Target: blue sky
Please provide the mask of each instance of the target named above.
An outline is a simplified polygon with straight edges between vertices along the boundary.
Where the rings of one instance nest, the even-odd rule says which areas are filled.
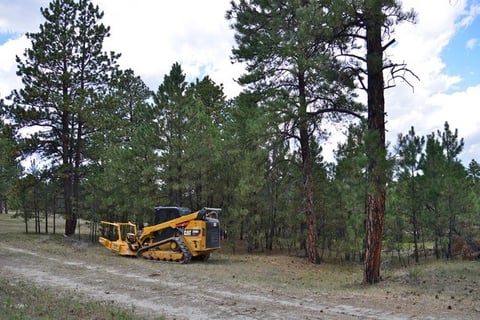
[[[403,23],[395,27],[394,37],[397,43],[386,51],[390,59],[396,62],[404,62],[421,80],[409,79],[414,88],[396,80],[396,87],[386,91],[387,139],[391,144],[396,144],[398,133],[406,134],[413,125],[418,135],[426,135],[443,129],[445,121],[449,122],[451,129],[459,129],[459,137],[465,138],[465,147],[460,159],[467,165],[473,158],[480,162],[480,119],[479,115],[480,93],[480,0],[402,0],[405,9],[414,8],[418,15],[416,24]],[[103,23],[111,27],[111,35],[105,42],[105,49],[121,53],[120,63],[123,68],[132,68],[155,91],[174,62],[179,62],[187,75],[194,78],[209,75],[216,83],[224,85],[227,96],[233,97],[241,90],[234,80],[243,72],[242,66],[230,63],[231,48],[235,45],[232,31],[225,19],[225,12],[230,6],[230,0],[215,0],[215,5],[206,6],[204,1],[194,0],[163,1],[159,0],[93,0],[105,13]],[[40,13],[40,7],[48,6],[49,0],[0,0],[0,98],[4,98],[12,90],[21,86],[20,80],[16,75],[15,55],[21,56],[29,43],[23,35],[26,32],[36,32],[43,19]],[[334,138],[324,144],[325,159],[333,160],[332,151],[344,137],[339,133],[334,133]]]
[[[412,125],[418,135],[425,136],[443,129],[444,123],[448,122],[451,130],[458,129],[459,138],[464,138],[465,146],[460,158],[465,166],[473,159],[480,161],[480,119],[477,115],[479,110],[480,92],[480,7],[480,1],[454,0],[404,0],[403,5],[408,8],[413,7],[417,13],[417,24],[405,23],[397,26],[394,35],[398,43],[389,53],[393,60],[407,63],[408,67],[419,77],[419,81],[412,79],[413,89],[399,82],[396,88],[386,91],[386,108],[388,115],[387,130],[387,140],[396,144],[398,133],[406,134]]]
[[[469,25],[462,27],[460,27],[443,51],[441,57],[446,63],[445,73],[452,76],[457,75],[462,75],[462,81],[456,85],[459,90],[464,90],[470,86],[480,83],[480,18],[476,17],[474,21]]]
[[[0,45],[2,45],[9,40],[16,37],[19,34],[12,33],[8,33],[8,32],[6,33],[0,33]]]

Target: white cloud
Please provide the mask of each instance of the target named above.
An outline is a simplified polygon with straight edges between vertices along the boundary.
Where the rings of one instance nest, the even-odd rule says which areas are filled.
[[[0,0],[0,33],[18,35],[13,38],[0,45],[0,98],[8,96],[13,89],[21,88],[21,79],[16,74],[17,67],[16,62],[16,56],[22,57],[25,49],[31,44],[23,34],[26,32],[36,31],[41,21],[40,7],[44,7],[48,5],[48,1],[44,0],[24,0],[20,1]]]
[[[434,0],[422,1],[409,0],[404,2],[404,8],[414,7],[418,14],[418,24],[404,24],[397,26],[394,36],[398,39],[398,45],[389,51],[394,61],[407,63],[408,68],[419,77],[420,81],[409,78],[415,89],[399,82],[397,87],[386,91],[386,110],[388,114],[387,128],[389,131],[386,137],[395,145],[398,133],[406,134],[412,125],[418,135],[424,135],[443,130],[444,124],[447,120],[452,130],[458,129],[460,138],[465,138],[466,148],[461,156],[465,163],[478,155],[471,152],[478,149],[480,145],[479,135],[480,119],[476,118],[477,103],[480,99],[480,84],[461,91],[456,86],[462,79],[461,75],[449,75],[445,73],[446,62],[442,60],[441,54],[458,30],[465,27],[473,21],[475,10],[467,10],[466,1],[438,1]],[[458,57],[457,63],[462,60]],[[430,9],[435,6],[435,10]]]
[[[473,38],[468,40],[465,47],[468,49],[473,49],[477,46],[478,40],[477,38]]]
[[[466,27],[472,24],[472,23],[480,13],[480,4],[475,3],[471,3],[475,1],[470,1],[470,6],[468,6],[465,10],[464,14],[461,18],[459,22],[459,27]],[[461,5],[465,5],[465,1],[461,1]]]
[[[105,13],[103,24],[111,27],[111,35],[105,42],[105,49],[121,53],[120,63],[123,68],[132,68],[155,91],[174,62],[179,62],[190,81],[207,74],[218,84],[223,83],[228,96],[232,97],[239,93],[239,87],[232,81],[243,72],[242,66],[230,64],[231,49],[234,45],[233,31],[229,27],[229,23],[225,18],[225,12],[230,6],[230,0],[203,1],[193,0],[164,1],[160,0],[93,0]],[[445,71],[447,62],[442,60],[441,54],[457,32],[470,26],[480,13],[480,4],[468,6],[467,0],[402,0],[405,9],[414,8],[418,13],[417,24],[403,23],[396,26],[393,34],[397,43],[386,51],[394,62],[404,62],[421,80],[409,79],[415,90],[398,80],[397,87],[386,91],[387,139],[394,145],[398,133],[406,133],[413,125],[418,135],[424,135],[443,129],[444,122],[448,121],[452,129],[458,128],[460,137],[464,137],[466,143],[464,159],[468,160],[477,157],[480,146],[480,124],[475,115],[480,95],[480,83],[461,91],[457,88],[463,75],[447,75]],[[0,33],[13,33],[36,32],[43,19],[40,13],[40,6],[48,6],[49,0],[0,0]],[[16,68],[15,55],[21,55],[28,44],[26,38],[22,37],[0,45],[0,96],[4,96],[21,84],[15,73]],[[478,45],[477,36],[472,36],[469,46]],[[331,142],[324,149],[331,149]],[[462,60],[459,56],[456,64]]]
[[[16,74],[17,67],[15,61],[17,55],[21,57],[25,49],[29,46],[29,42],[24,35],[16,39],[7,40],[7,42],[0,46],[0,61],[3,61],[0,65],[0,98],[4,97],[9,95],[13,89],[20,88],[21,84],[21,80]]]
[[[46,7],[49,2],[45,0],[23,0],[19,1],[9,0],[0,0],[0,33],[23,33],[29,31],[33,31],[34,28],[37,28],[41,18],[40,7]]]
[[[218,84],[224,84],[226,96],[233,97],[239,93],[240,88],[234,81],[242,71],[241,65],[231,65],[229,57],[234,44],[233,33],[224,15],[230,4],[230,0],[223,0],[210,4],[201,1],[191,0],[162,1],[152,0],[133,1],[129,0],[93,0],[105,14],[101,22],[111,27],[110,37],[105,40],[104,49],[122,54],[119,62],[123,68],[132,68],[154,91],[163,80],[163,76],[169,72],[173,63],[179,62],[190,81],[208,75]],[[11,33],[38,32],[38,26],[44,21],[39,8],[48,6],[49,0],[24,0],[20,1],[0,0],[0,33]],[[16,70],[15,55],[23,54],[23,49],[6,43],[0,47],[3,69]],[[11,80],[17,76],[6,71],[0,71],[0,96],[4,96],[19,83]]]
[[[239,93],[239,87],[233,82],[233,78],[238,76],[240,69],[230,63],[229,56],[234,43],[233,34],[225,17],[230,2],[226,0],[216,2],[210,5],[202,1],[188,0],[166,1],[146,0],[133,2],[129,0],[96,0],[100,7],[106,13],[103,22],[111,27],[111,36],[106,42],[106,47],[122,54],[120,61],[122,66],[131,68],[137,73],[154,89],[162,82],[164,74],[168,73],[173,63],[179,62],[187,76],[192,82],[195,78],[209,75],[217,84],[224,83],[226,94],[231,97]]]

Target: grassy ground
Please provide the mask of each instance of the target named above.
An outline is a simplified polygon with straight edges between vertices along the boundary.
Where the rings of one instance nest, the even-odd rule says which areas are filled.
[[[66,296],[48,289],[35,287],[28,283],[11,281],[0,276],[0,318],[12,320],[49,319],[81,320],[86,319],[106,320],[109,319],[115,320],[140,319],[135,316],[134,310],[119,310],[115,305],[96,301],[86,301]]]
[[[111,303],[89,300],[88,297],[81,297],[69,295],[46,288],[35,287],[31,283],[15,281],[4,277],[0,274],[0,319],[13,320],[57,319],[74,320],[94,319],[99,320],[139,320],[144,319],[137,316],[134,309],[120,309]],[[22,218],[12,215],[0,214],[0,235],[9,243],[17,241],[21,243],[33,240],[37,243],[41,243],[41,236],[50,239],[57,239],[56,243],[61,243],[64,220],[58,216],[56,220],[56,235],[50,234],[49,236],[33,234],[34,228],[33,221],[29,221],[29,235],[25,235],[25,224]],[[48,229],[53,232],[53,219],[49,219]],[[42,218],[41,231],[44,232],[45,223]],[[88,228],[84,227],[82,233],[88,233]],[[45,245],[52,245],[51,241]],[[51,250],[56,250],[53,245]]]
[[[124,258],[111,254],[97,244],[88,243],[86,236],[84,241],[66,241],[62,235],[63,221],[57,219],[59,234],[24,234],[24,223],[20,218],[12,219],[12,215],[0,215],[0,236],[3,244],[11,248],[18,247],[41,254],[44,262],[52,257],[85,262],[110,270],[114,269],[139,270],[144,278],[155,279],[166,274],[174,281],[202,283],[218,285],[223,291],[243,284],[252,292],[263,290],[269,294],[308,299],[312,297],[324,299],[340,305],[346,304],[374,308],[380,307],[404,314],[427,314],[438,312],[446,314],[448,319],[480,319],[480,263],[476,261],[421,260],[420,264],[412,264],[402,267],[391,265],[381,271],[384,281],[374,286],[361,285],[363,275],[361,265],[328,261],[319,265],[311,265],[302,257],[285,254],[258,254],[232,253],[228,247],[220,250],[206,263],[197,263],[186,265],[164,264],[160,265],[155,262]],[[0,319],[141,319],[135,309],[128,305],[121,308],[111,302],[90,300],[81,294],[36,287],[25,281],[16,281],[3,277],[0,272]],[[0,261],[8,258],[8,252],[0,252]],[[83,223],[81,232],[88,235],[88,227]],[[136,297],[141,293],[135,290],[131,296]],[[234,303],[236,298],[232,296],[227,303]],[[51,310],[58,310],[53,318]],[[109,289],[111,297],[115,289]]]

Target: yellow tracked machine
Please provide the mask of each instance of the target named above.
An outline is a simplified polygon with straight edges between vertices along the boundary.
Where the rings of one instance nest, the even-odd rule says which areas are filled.
[[[156,207],[153,225],[144,227],[136,225],[130,222],[113,222],[101,221],[102,229],[102,235],[99,239],[100,244],[115,253],[125,256],[141,257],[147,259],[188,263],[192,259],[207,260],[211,252],[220,248],[220,224],[218,218],[221,209],[215,208],[205,208],[192,213],[188,208],[178,207]]]

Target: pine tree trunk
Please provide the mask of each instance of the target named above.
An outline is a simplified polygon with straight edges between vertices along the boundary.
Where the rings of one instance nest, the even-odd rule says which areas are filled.
[[[304,192],[305,210],[307,233],[306,249],[309,262],[316,264],[320,263],[320,258],[317,246],[318,240],[315,214],[314,207],[313,184],[311,158],[308,138],[304,140],[304,137],[308,137],[306,130],[301,130],[300,136],[302,137],[301,142],[303,165]]]
[[[413,210],[412,217],[413,230],[414,242],[414,254],[415,262],[418,263],[419,261],[419,257],[418,242],[419,234],[417,218],[417,214],[415,210]]]
[[[366,140],[366,148],[368,160],[368,179],[370,187],[368,193],[366,230],[364,284],[372,284],[377,283],[381,280],[380,271],[382,241],[385,211],[386,185],[386,177],[385,158],[386,154],[385,139],[385,113],[383,67],[382,26],[378,21],[378,17],[382,16],[382,8],[379,3],[373,4],[367,20],[367,47],[368,99],[368,132]]]
[[[69,236],[73,236],[75,233],[77,221],[76,216],[72,214],[72,216],[68,217],[66,217],[65,226],[65,235],[71,237]]]
[[[454,223],[455,217],[453,216],[452,215],[449,219],[448,241],[447,258],[448,259],[453,259],[453,241]]]
[[[448,243],[447,258],[449,259],[453,259],[453,238],[455,226],[455,216],[453,206],[453,200],[451,196],[449,194],[448,199],[448,204],[449,218],[448,239]],[[447,191],[451,194],[451,190]]]
[[[80,171],[82,155],[83,122],[80,116],[78,117],[77,132],[76,141],[74,149],[73,175],[72,188],[72,199],[71,203],[72,207],[72,213],[70,221],[69,229],[69,233],[66,235],[74,235],[77,226],[77,222],[79,214],[80,190]]]
[[[434,240],[434,246],[435,256],[438,261],[440,259],[440,255],[439,244],[438,245],[439,241],[439,238],[436,236]]]
[[[367,231],[365,254],[364,283],[369,284],[378,283],[381,279],[380,273],[382,240],[384,220],[385,202],[385,192],[375,195],[370,194],[368,197],[367,214],[367,221],[366,225]]]
[[[72,236],[75,232],[77,219],[73,210],[72,197],[73,199],[72,188],[72,183],[71,172],[66,172],[64,179],[64,195],[65,225],[65,233],[64,231],[65,236]],[[65,169],[68,170],[70,169]]]
[[[299,72],[299,91],[300,101],[299,116],[300,120],[299,122],[300,144],[302,160],[302,170],[304,186],[304,207],[306,219],[307,234],[306,249],[309,262],[316,264],[320,263],[320,258],[317,246],[318,241],[316,220],[314,207],[313,184],[312,161],[311,157],[310,138],[308,130],[308,119],[306,97],[306,87],[304,75]]]
[[[24,224],[25,222],[25,233],[27,234],[29,233],[28,224],[28,210],[25,204],[23,204]]]

